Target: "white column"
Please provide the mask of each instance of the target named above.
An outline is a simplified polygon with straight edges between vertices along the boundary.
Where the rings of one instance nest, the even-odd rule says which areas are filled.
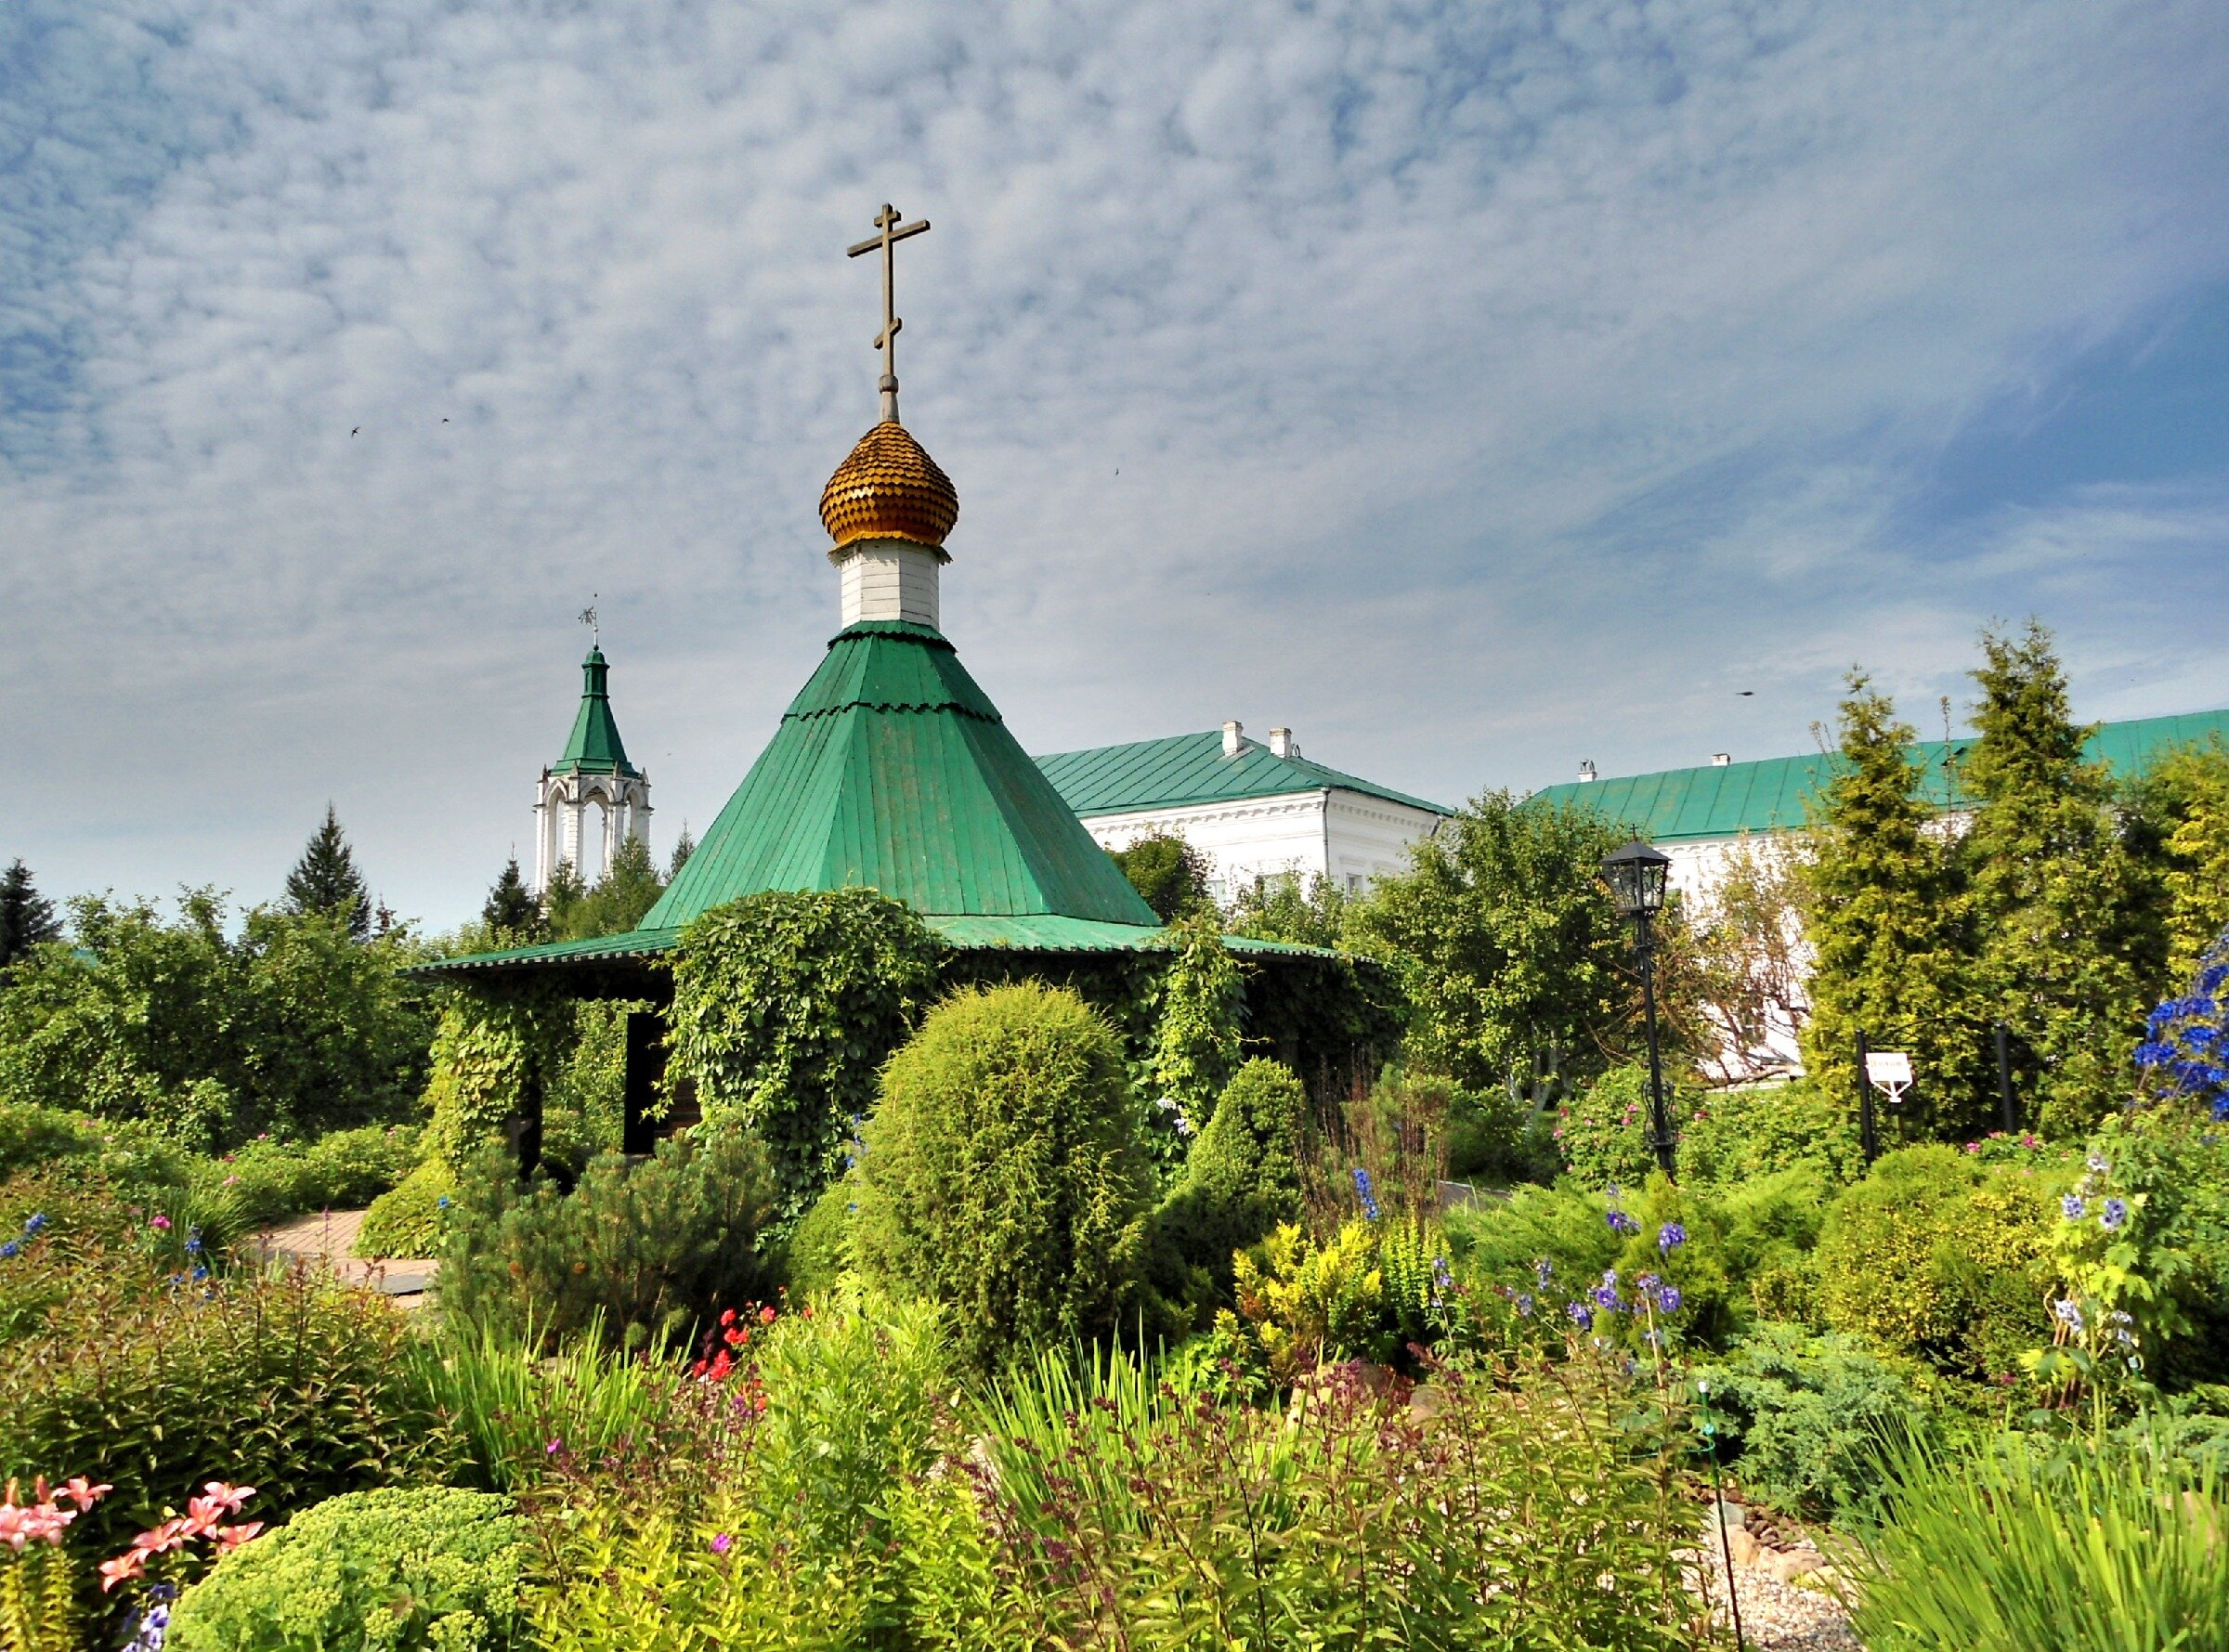
[[[539,793],[534,811],[536,848],[533,890],[538,894],[547,889],[551,869],[551,821],[546,798]]]

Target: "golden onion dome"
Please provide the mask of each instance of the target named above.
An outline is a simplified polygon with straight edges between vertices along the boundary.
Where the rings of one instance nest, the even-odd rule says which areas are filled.
[[[865,539],[895,539],[939,549],[958,519],[958,493],[947,476],[901,423],[885,420],[863,436],[828,482],[820,502],[820,517],[837,548]]]

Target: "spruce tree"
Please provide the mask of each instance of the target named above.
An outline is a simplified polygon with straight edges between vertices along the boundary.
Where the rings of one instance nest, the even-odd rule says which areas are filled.
[[[1811,811],[1815,853],[1802,873],[1810,895],[1809,936],[1818,956],[1810,982],[1811,1011],[1801,1036],[1805,1068],[1837,1103],[1857,1106],[1856,1045],[1861,1033],[1874,1048],[1910,1051],[1918,1081],[1899,1117],[1884,1125],[1884,1137],[1964,1134],[1986,1119],[1986,1029],[1975,996],[1965,901],[1957,856],[1917,796],[1922,766],[1909,748],[1915,734],[1862,671],[1853,670],[1839,712],[1839,773]]]
[[[285,905],[295,914],[322,913],[342,917],[352,938],[361,942],[370,934],[372,905],[366,886],[341,827],[333,806],[330,801],[324,821],[311,836],[302,856],[285,881]]]
[[[1980,982],[1992,1017],[2011,1027],[2017,1080],[2048,1134],[2071,1137],[2085,1133],[2126,1095],[2128,1063],[2144,1020],[2143,902],[2139,871],[2122,840],[2112,783],[2104,765],[2083,761],[2083,746],[2092,730],[2072,720],[2066,680],[2048,629],[2033,619],[2017,634],[1983,633],[1984,663],[1972,675],[1983,693],[1974,719],[1980,735],[1961,771],[1962,784],[1980,800],[1962,842],[1979,940]]]
[[[39,895],[25,863],[19,857],[0,876],[0,969],[38,944],[58,938],[61,930],[51,902]]]
[[[668,884],[679,875],[697,847],[685,823],[672,851],[667,872]]]
[[[576,909],[586,896],[587,891],[569,859],[559,861],[542,894],[541,905],[544,933],[560,938],[567,936],[576,918]]]
[[[489,894],[482,910],[482,919],[500,943],[527,943],[540,939],[542,931],[542,913],[539,903],[524,882],[515,852]]]
[[[610,866],[593,887],[567,903],[561,914],[553,910],[551,932],[555,939],[580,939],[630,931],[663,891],[664,886],[643,839],[630,836],[615,852]]]

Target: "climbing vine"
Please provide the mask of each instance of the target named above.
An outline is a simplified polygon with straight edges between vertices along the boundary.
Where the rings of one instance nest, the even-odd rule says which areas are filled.
[[[938,990],[946,948],[911,910],[869,890],[753,894],[706,912],[683,930],[673,965],[674,996],[669,1021],[668,1098],[691,1084],[707,1125],[731,1120],[753,1130],[767,1148],[784,1223],[800,1218],[842,1164],[846,1142],[875,1100],[880,1068],[911,1031]]]
[[[1245,985],[1241,967],[1225,943],[1218,915],[1211,910],[1181,919],[1169,927],[1179,947],[1160,983],[1160,1000],[1149,1075],[1150,1137],[1158,1150],[1173,1145],[1176,1158],[1182,1156],[1184,1138],[1204,1127],[1240,1059]]]
[[[529,982],[461,991],[442,1012],[432,1048],[433,1069],[425,1099],[433,1112],[427,1143],[429,1154],[458,1169],[485,1140],[501,1136],[508,1120],[526,1110],[531,1086],[547,1084],[559,1072],[574,1033],[575,1003],[548,982]]]

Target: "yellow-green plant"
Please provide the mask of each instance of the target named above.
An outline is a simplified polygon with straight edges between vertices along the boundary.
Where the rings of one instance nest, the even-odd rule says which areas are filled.
[[[67,1528],[111,1489],[79,1479],[53,1493],[43,1477],[34,1483],[30,1502],[20,1502],[20,1483],[11,1477],[0,1498],[0,1652],[79,1652],[82,1619],[77,1595],[78,1577],[73,1556],[60,1545]]]

